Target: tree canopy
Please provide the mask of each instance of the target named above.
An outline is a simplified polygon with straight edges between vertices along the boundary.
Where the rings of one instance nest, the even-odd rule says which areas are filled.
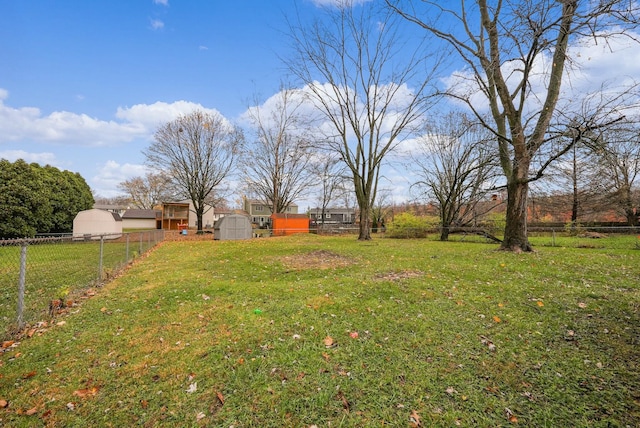
[[[435,56],[426,57],[423,45],[412,46],[403,39],[397,17],[374,6],[366,3],[357,8],[345,7],[326,10],[325,20],[318,19],[312,26],[291,26],[291,35],[294,51],[293,58],[287,63],[293,75],[302,82],[323,123],[317,126],[322,134],[325,149],[338,155],[350,173],[359,209],[359,240],[370,240],[371,210],[377,194],[381,168],[386,158],[402,140],[407,139],[436,99],[432,95],[433,75],[439,63]],[[406,63],[398,63],[397,58],[401,52],[410,58]]]
[[[452,50],[455,57],[463,62],[464,68],[446,91],[449,96],[466,105],[495,137],[498,143],[497,156],[504,176],[508,195],[503,250],[532,251],[527,236],[527,201],[530,182],[541,177],[547,167],[582,139],[584,132],[603,127],[620,119],[619,110],[612,107],[610,102],[605,101],[576,128],[580,132],[567,141],[568,145],[555,147],[557,140],[550,131],[553,121],[562,119],[559,109],[564,79],[572,63],[570,44],[585,38],[599,42],[605,42],[614,35],[634,37],[630,32],[638,25],[638,4],[627,0],[606,0],[591,2],[574,0],[554,1],[520,0],[507,2],[492,0],[455,1],[447,2],[424,0],[386,0],[387,4],[402,17],[424,29],[426,34],[436,37]],[[490,113],[490,120],[484,120],[487,106]],[[544,84],[536,85],[541,80]]]
[[[197,219],[198,231],[203,229],[202,219],[207,207],[215,205],[221,183],[231,174],[243,136],[241,132],[225,120],[222,116],[196,110],[189,114],[180,116],[176,119],[161,126],[155,133],[155,140],[144,152],[148,164],[157,171],[170,179],[172,184],[181,196],[192,201]]]
[[[91,190],[84,179],[79,174],[68,171],[62,171],[57,168],[47,165],[43,167],[35,163],[28,164],[23,159],[12,163],[2,158],[0,162],[0,238],[15,238],[32,237],[37,233],[71,233],[73,229],[73,219],[79,211],[92,208],[94,201]]]

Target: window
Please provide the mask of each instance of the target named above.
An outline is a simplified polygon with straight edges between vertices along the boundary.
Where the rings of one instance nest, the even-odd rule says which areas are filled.
[[[255,211],[263,211],[263,206],[261,205],[256,205],[255,207]]]
[[[325,213],[325,217],[326,219],[330,219],[331,218],[331,214],[329,213]]]

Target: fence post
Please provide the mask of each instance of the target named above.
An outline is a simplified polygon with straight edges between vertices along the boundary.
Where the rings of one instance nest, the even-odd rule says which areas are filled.
[[[104,235],[101,235],[100,238],[99,262],[98,275],[98,281],[102,281],[103,269],[103,265],[104,239]]]
[[[17,312],[17,322],[19,330],[23,328],[24,322],[24,299],[25,291],[26,273],[27,251],[27,243],[25,240],[21,245],[20,268],[19,274]]]
[[[125,263],[126,265],[129,261],[129,245],[130,235],[128,232],[126,235],[126,250],[125,259]]]

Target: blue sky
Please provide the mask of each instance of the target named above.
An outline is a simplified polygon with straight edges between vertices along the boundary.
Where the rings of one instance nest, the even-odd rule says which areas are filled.
[[[256,93],[266,97],[276,92],[283,77],[283,66],[278,56],[286,55],[285,16],[295,12],[293,0],[189,1],[165,0],[93,0],[89,1],[49,0],[22,1],[0,0],[0,135],[0,157],[52,164],[60,168],[80,172],[96,192],[104,196],[115,195],[114,184],[141,172],[142,156],[140,152],[148,144],[151,131],[168,116],[153,111],[178,111],[198,105],[218,111],[231,120],[242,114]],[[319,10],[312,0],[298,0],[298,13],[310,15]]]
[[[19,158],[81,173],[96,194],[109,197],[118,194],[117,184],[129,178],[144,174],[142,150],[148,145],[156,128],[161,124],[195,108],[216,110],[234,123],[242,116],[257,93],[263,100],[277,93],[286,74],[280,58],[288,55],[285,17],[298,14],[304,19],[320,13],[320,7],[340,0],[92,0],[0,0],[0,157],[13,161]],[[587,43],[576,43],[574,58],[583,58],[584,64],[565,87],[582,93],[621,76],[640,76],[640,49],[616,46],[595,48]],[[396,202],[409,199],[407,172],[389,169],[383,186],[392,187]],[[456,77],[442,76],[443,83],[455,81]]]

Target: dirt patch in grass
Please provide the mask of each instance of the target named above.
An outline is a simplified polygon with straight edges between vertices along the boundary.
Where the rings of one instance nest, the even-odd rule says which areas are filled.
[[[374,278],[381,281],[389,281],[393,282],[408,279],[420,277],[424,275],[424,273],[420,271],[416,270],[405,270],[401,271],[395,271],[376,274]]]
[[[328,269],[340,267],[345,267],[356,263],[354,259],[326,250],[317,250],[309,253],[287,256],[285,256],[281,259],[284,265],[292,269]]]

